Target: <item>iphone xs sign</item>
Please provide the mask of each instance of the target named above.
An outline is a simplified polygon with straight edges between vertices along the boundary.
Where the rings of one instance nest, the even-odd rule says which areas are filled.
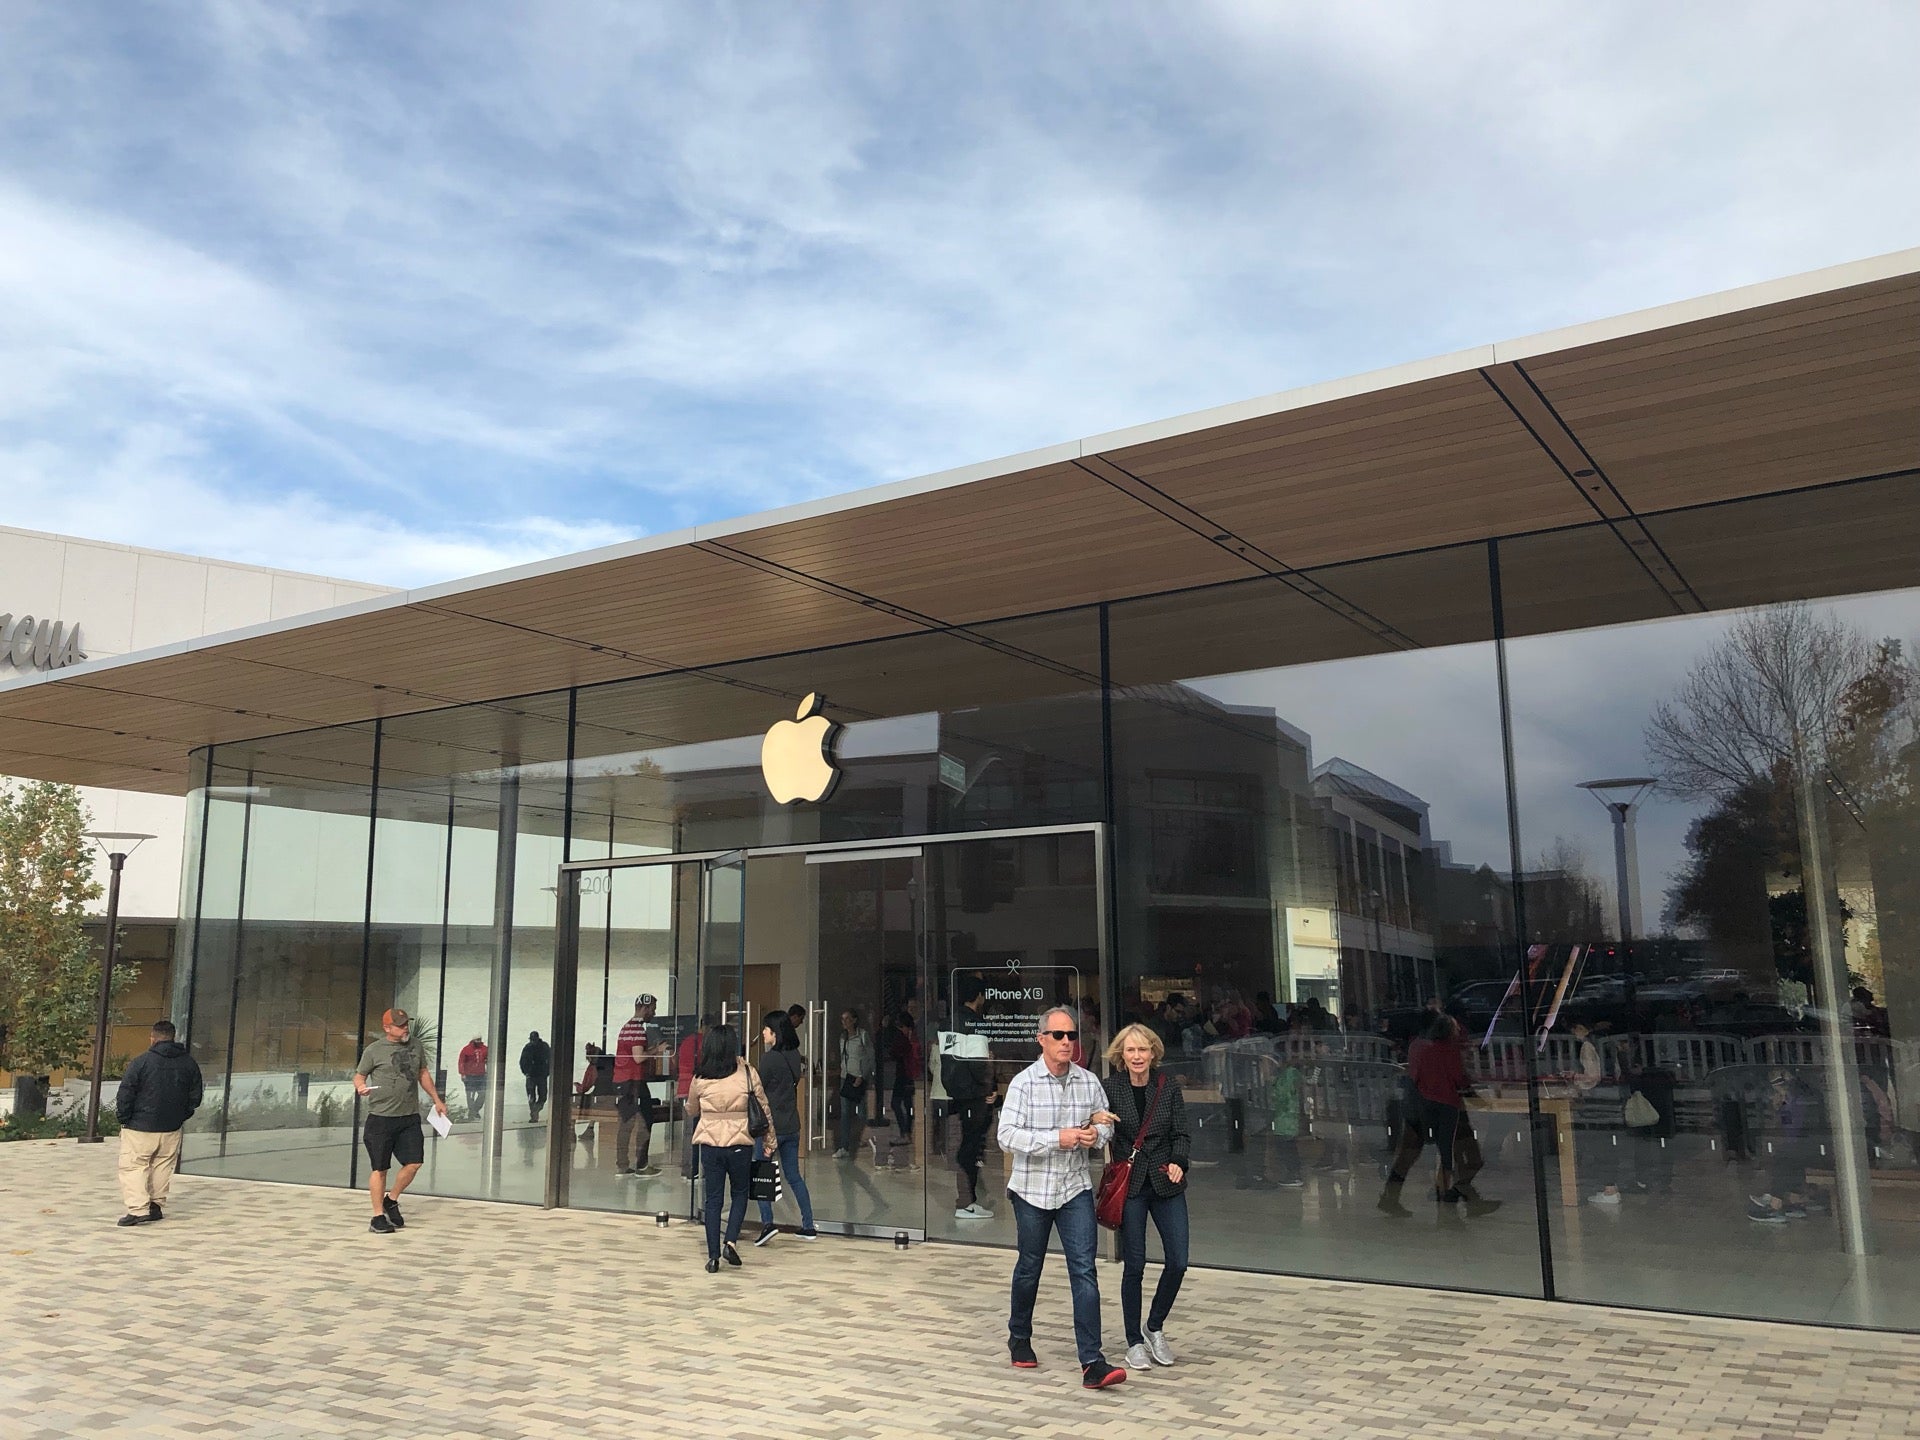
[[[84,649],[80,625],[38,618],[30,614],[16,615],[0,611],[0,675],[8,664],[20,671],[33,670],[51,671],[81,662],[88,658]]]

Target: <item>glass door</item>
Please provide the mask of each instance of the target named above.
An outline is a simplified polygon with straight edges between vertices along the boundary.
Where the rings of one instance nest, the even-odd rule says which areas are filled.
[[[555,1152],[566,1159],[549,1178],[549,1203],[647,1214],[682,1210],[688,1201],[680,1060],[700,1034],[698,953],[703,938],[702,867],[698,862],[667,862],[564,871],[560,888],[560,956],[550,1084]]]
[[[788,889],[805,897],[809,982],[805,1003],[813,1034],[803,1037],[813,1078],[803,1168],[817,1228],[836,1233],[923,1238],[926,1230],[925,1149],[920,1117],[924,1107],[925,1055],[920,1034],[927,990],[922,938],[923,857],[919,846],[777,856],[766,861],[769,881],[784,870]]]
[[[1104,1077],[1106,1035],[1101,1006],[1106,991],[1101,833],[1092,829],[966,838],[925,846],[923,940],[928,958],[928,1000],[921,1029],[931,1062],[927,1078],[927,1232],[936,1238],[1010,1245],[1015,1241],[1013,1218],[1005,1199],[1008,1160],[996,1143],[997,1103],[1013,1076],[1038,1059],[1038,1025],[1049,1006],[1068,1005],[1079,1015],[1079,1062]],[[982,1054],[988,1100],[951,1095],[944,1084],[943,1051],[961,1058]]]

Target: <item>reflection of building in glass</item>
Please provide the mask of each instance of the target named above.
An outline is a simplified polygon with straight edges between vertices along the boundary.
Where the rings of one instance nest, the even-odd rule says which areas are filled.
[[[1510,884],[1499,871],[1454,863],[1448,843],[1431,836],[1427,801],[1342,757],[1314,763],[1312,737],[1267,707],[1221,704],[1190,684],[1130,690],[1114,700],[1115,730],[1126,742],[1115,761],[1127,787],[1123,804],[1144,814],[1136,848],[1122,858],[1132,871],[1121,893],[1141,897],[1142,974],[1159,994],[1177,986],[1205,1001],[1230,988],[1245,999],[1263,991],[1283,1004],[1316,998],[1333,1013],[1415,1008],[1459,982],[1495,973]]]

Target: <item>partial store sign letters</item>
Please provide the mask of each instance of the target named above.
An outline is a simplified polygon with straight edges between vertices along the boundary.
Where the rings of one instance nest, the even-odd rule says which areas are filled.
[[[80,625],[37,618],[30,614],[0,613],[0,666],[9,664],[19,670],[37,669],[50,671],[81,662],[88,658],[84,649]]]

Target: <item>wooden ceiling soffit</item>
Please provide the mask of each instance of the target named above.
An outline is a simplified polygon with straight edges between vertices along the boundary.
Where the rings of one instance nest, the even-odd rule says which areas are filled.
[[[362,708],[363,715],[466,702],[502,695],[560,688],[631,673],[629,663],[589,653],[585,647],[504,627],[430,606],[406,605],[352,615],[285,632],[251,638],[221,649],[232,656],[289,671],[354,684],[374,699]]]
[[[0,720],[0,747],[5,747],[6,773],[24,779],[93,786],[107,789],[162,794],[182,794],[188,789],[188,756],[183,750],[170,755],[171,764],[148,764],[124,765],[33,751],[11,725]]]
[[[1518,361],[1484,367],[1480,373],[1490,387],[1510,409],[1516,421],[1551,460],[1564,479],[1610,528],[1678,611],[1695,612],[1706,607],[1578,436],[1574,434],[1526,368]]]
[[[1499,541],[1503,624],[1509,638],[1670,617],[1679,612],[1675,603],[1606,523],[1598,523]]]
[[[1906,476],[1795,492],[1735,504],[1694,508],[1648,518],[1649,526],[1717,609],[1920,586],[1920,472]]]
[[[838,512],[726,538],[725,550],[779,566],[782,572],[832,588],[839,595],[926,623],[962,624],[1096,603],[1103,599],[1210,583],[1245,573],[1216,548],[1166,525],[1074,464],[1065,462],[855,510]]]
[[[910,629],[891,617],[774,574],[754,571],[696,544],[623,558],[433,601],[434,608],[509,626],[619,658],[630,675],[738,660],[757,655],[847,643]]]
[[[1474,372],[1448,375],[1314,406],[1265,415],[1197,435],[1175,437],[1109,453],[1107,458],[1295,567],[1303,568],[1578,521],[1591,514]]]
[[[117,690],[105,685],[68,680],[28,687],[0,695],[0,718],[27,721],[41,720],[75,730],[110,736],[128,736],[177,748],[189,748],[222,740],[263,733],[262,724],[280,730],[303,728],[308,722],[301,718],[267,714],[233,715],[230,708],[175,701]],[[98,678],[111,681],[114,672],[108,671]]]
[[[167,742],[157,742],[138,736],[122,735],[65,724],[8,718],[0,721],[0,734],[4,734],[8,750],[136,770],[147,769],[162,763],[155,758],[157,753],[184,754],[184,747]]]
[[[1264,549],[1104,457],[1095,456],[1077,462],[1088,473],[1237,560],[1244,567],[1269,576],[1332,615],[1362,631],[1387,648],[1417,649],[1417,642],[1389,622],[1352,601],[1309,574],[1293,568]]]
[[[1908,276],[1846,291],[1539,357],[1525,362],[1533,379],[1592,453],[1600,457],[1623,499],[1644,513],[1897,471],[1920,464],[1920,277]]]

